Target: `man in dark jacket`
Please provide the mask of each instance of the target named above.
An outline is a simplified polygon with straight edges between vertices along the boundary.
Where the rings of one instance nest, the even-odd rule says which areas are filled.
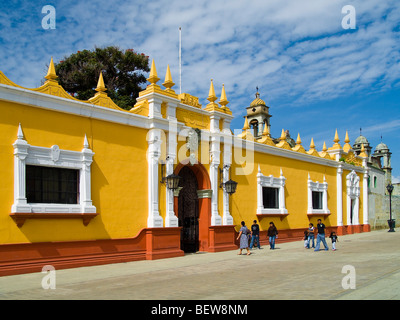
[[[322,222],[321,219],[318,219],[317,229],[318,233],[317,236],[317,240],[316,247],[314,251],[319,251],[320,249],[320,242],[322,241],[323,245],[324,243],[325,250],[329,250],[329,248],[326,242],[325,237],[325,226]]]
[[[250,245],[250,249],[252,249],[254,244],[255,239],[256,240],[258,248],[259,249],[261,249],[260,245],[259,230],[259,224],[258,226],[256,219],[255,221],[254,219],[253,224],[251,227],[251,236],[252,234]]]

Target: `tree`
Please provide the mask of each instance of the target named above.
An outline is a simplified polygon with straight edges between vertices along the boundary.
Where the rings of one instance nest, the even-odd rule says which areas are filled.
[[[143,73],[149,71],[149,57],[144,55],[143,53],[139,54],[132,49],[128,49],[124,51],[114,46],[103,48],[96,48],[92,51],[87,50],[79,51],[70,55],[55,65],[56,71],[59,78],[59,84],[68,92],[81,100],[86,100],[94,96],[100,72],[102,72],[108,96],[120,107],[128,110],[132,108],[136,102],[139,92],[143,90],[142,85],[146,83],[146,78]]]

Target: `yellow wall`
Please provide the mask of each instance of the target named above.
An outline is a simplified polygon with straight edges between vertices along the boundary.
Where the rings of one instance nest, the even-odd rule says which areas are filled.
[[[235,170],[238,166],[234,163],[231,172],[232,179],[238,182],[237,191],[231,199],[231,211],[235,224],[239,225],[242,220],[249,226],[253,220],[258,220],[262,230],[267,230],[269,226],[269,222],[272,220],[279,230],[288,229],[307,228],[310,222],[315,224],[320,217],[327,226],[336,226],[337,217],[336,212],[336,169],[331,167],[314,164],[277,156],[255,152],[253,169],[250,175],[237,175]],[[256,216],[257,208],[257,182],[258,164],[260,164],[261,171],[264,176],[274,175],[277,179],[280,175],[281,168],[283,175],[286,179],[285,184],[285,204],[289,215],[283,218],[279,216],[273,215]],[[307,215],[308,201],[308,173],[312,181],[323,182],[324,174],[328,185],[328,208],[332,214],[325,218],[321,215],[316,215],[309,218]]]
[[[147,143],[146,138],[147,130],[140,129],[103,121],[97,120],[1,101],[0,106],[0,112],[2,119],[0,126],[0,176],[2,180],[0,187],[2,198],[0,202],[0,243],[13,243],[118,238],[134,237],[142,228],[146,227],[148,214],[147,203],[147,166],[146,157]],[[81,219],[28,219],[22,227],[18,228],[13,220],[9,216],[13,202],[14,168],[13,144],[17,138],[18,124],[21,123],[25,139],[32,146],[50,147],[56,145],[65,150],[79,151],[83,149],[84,136],[87,135],[90,147],[95,154],[91,168],[92,178],[92,201],[99,215],[90,222],[88,226],[84,226]]]

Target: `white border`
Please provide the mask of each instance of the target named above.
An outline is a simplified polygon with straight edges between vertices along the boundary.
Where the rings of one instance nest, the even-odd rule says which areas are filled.
[[[92,206],[91,193],[91,165],[94,153],[89,147],[86,135],[84,139],[84,149],[80,152],[76,151],[62,150],[56,145],[49,148],[34,146],[28,144],[23,135],[21,125],[19,125],[17,139],[13,145],[14,149],[14,202],[11,209],[11,213],[96,213],[96,207]],[[80,174],[79,185],[79,204],[64,204],[42,203],[28,203],[26,196],[26,165],[30,165],[72,169],[78,169]]]
[[[307,214],[330,214],[328,207],[327,194],[328,184],[324,175],[324,182],[322,183],[318,182],[314,182],[310,179],[310,175],[308,175],[308,180],[307,184],[308,190],[308,207]],[[322,192],[323,196],[322,197],[322,209],[314,209],[312,205],[312,193],[313,191],[318,192]]]
[[[264,176],[261,172],[260,165],[258,169],[257,180],[257,214],[262,214],[269,215],[267,214],[276,215],[284,215],[289,214],[285,206],[285,182],[286,178],[282,175],[282,170],[280,170],[280,177],[276,178],[271,175],[269,176]],[[279,201],[277,209],[268,209],[264,208],[263,202],[262,189],[264,187],[270,187],[279,189]]]

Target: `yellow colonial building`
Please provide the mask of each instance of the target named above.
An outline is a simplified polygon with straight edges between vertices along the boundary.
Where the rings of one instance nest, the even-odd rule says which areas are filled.
[[[342,147],[337,131],[332,133],[333,145],[318,152],[312,140],[306,151],[299,134],[296,141],[290,140],[283,129],[280,139],[271,138],[269,108],[257,93],[255,101],[249,102],[243,128],[238,132],[230,130],[232,115],[223,85],[219,99],[211,82],[207,105],[203,107],[198,98],[186,93],[178,95],[173,89],[174,84],[168,67],[162,87],[153,61],[147,88],[140,93],[135,106],[129,111],[121,109],[109,98],[101,74],[94,97],[86,101],[76,100],[58,84],[52,60],[44,83],[40,88],[28,89],[11,82],[0,70],[0,196],[0,275],[40,271],[45,264],[63,268],[179,256],[187,252],[205,251],[212,252],[237,249],[236,237],[242,220],[249,226],[256,219],[260,225],[262,242],[266,243],[266,231],[272,220],[279,230],[279,241],[300,240],[309,223],[321,219],[328,228],[341,234],[369,231],[368,212],[368,177],[367,156],[363,149],[358,156],[350,145],[347,133]]]

